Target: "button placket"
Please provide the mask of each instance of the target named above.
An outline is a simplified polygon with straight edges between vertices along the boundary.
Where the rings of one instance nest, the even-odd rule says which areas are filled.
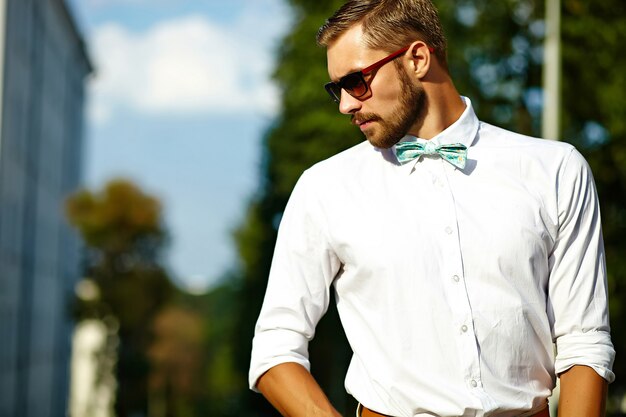
[[[448,171],[448,163],[440,159],[423,158],[422,163],[429,176],[426,180],[432,201],[436,201],[437,213],[429,220],[434,222],[435,230],[439,230],[442,255],[446,261],[443,273],[452,279],[444,286],[447,301],[452,312],[454,332],[457,336],[456,341],[459,362],[466,379],[468,388],[473,390],[480,389],[480,374],[478,349],[473,324],[472,313],[466,287],[463,283],[463,266],[455,204],[450,176],[455,174]],[[472,387],[471,381],[475,381],[476,386]],[[454,167],[450,166],[449,168],[454,172]]]
[[[464,277],[459,231],[452,184],[456,174],[454,167],[443,164],[440,179],[446,185],[441,189],[433,187],[445,193],[445,211],[441,213],[442,222],[447,259],[449,259],[449,273],[451,278],[449,282],[450,306],[456,319],[455,322],[459,333],[457,338],[459,358],[469,388],[475,390],[481,387],[480,379],[479,354],[473,320],[472,311],[466,286],[463,285]]]

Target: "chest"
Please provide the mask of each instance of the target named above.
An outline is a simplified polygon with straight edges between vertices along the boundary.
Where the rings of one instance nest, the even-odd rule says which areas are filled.
[[[344,265],[343,286],[349,288],[351,279],[361,288],[368,285],[375,292],[400,287],[435,297],[444,292],[448,276],[461,277],[470,296],[486,291],[500,295],[512,293],[520,304],[527,300],[534,302],[543,297],[542,290],[547,284],[550,254],[553,246],[556,227],[548,191],[533,188],[520,176],[510,172],[482,169],[469,174],[456,171],[441,160],[425,160],[416,165],[414,171],[405,175],[379,174],[352,186],[337,190],[327,214],[332,245]]]

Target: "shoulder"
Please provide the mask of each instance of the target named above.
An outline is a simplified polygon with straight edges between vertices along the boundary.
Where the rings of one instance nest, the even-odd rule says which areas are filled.
[[[369,158],[374,154],[380,153],[381,151],[374,147],[367,141],[362,141],[362,142],[328,158],[317,163],[311,167],[311,169],[318,170],[330,170],[341,169],[341,167],[350,166],[361,163],[365,159]]]
[[[354,189],[355,183],[359,181],[359,175],[360,167],[368,164],[368,160],[374,159],[371,154],[378,155],[379,151],[366,141],[365,141],[315,164],[303,172],[297,181],[291,193],[286,210],[293,210],[314,213],[323,213],[327,205],[344,198],[348,190]]]
[[[304,171],[299,179],[294,192],[300,196],[305,195],[310,199],[328,204],[339,201],[344,201],[349,196],[367,191],[373,183],[377,183],[387,178],[390,172],[397,168],[398,163],[392,149],[380,149],[373,146],[368,141],[364,141],[325,160],[319,162]]]
[[[589,165],[583,156],[572,144],[562,141],[537,138],[512,132],[486,123],[481,122],[477,138],[468,152],[468,160],[474,160],[476,165],[476,171],[495,176],[503,176],[514,178],[522,183],[523,187],[547,198],[553,198],[557,193],[566,194],[579,187],[593,187],[593,176]]]
[[[389,149],[380,149],[373,147],[368,141],[364,141],[356,145],[333,156],[317,163],[305,171],[303,175],[314,179],[323,180],[331,180],[336,183],[341,182],[348,179],[354,175],[357,175],[366,167],[372,170],[380,169],[378,167],[386,165],[394,162],[393,152]]]
[[[572,144],[562,141],[538,138],[516,133],[487,123],[481,122],[475,147],[477,152],[496,155],[500,158],[522,162],[531,162],[561,167],[568,164],[571,159],[573,163],[581,164],[585,164],[584,159]]]
[[[485,142],[484,145],[499,147],[514,147],[521,148],[523,147],[536,148],[543,151],[552,151],[567,154],[574,150],[574,146],[566,142],[556,140],[539,138],[521,134],[496,126],[484,122],[480,122],[479,133],[479,140]]]

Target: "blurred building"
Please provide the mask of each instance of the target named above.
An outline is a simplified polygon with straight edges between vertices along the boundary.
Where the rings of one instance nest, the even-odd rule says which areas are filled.
[[[59,417],[67,414],[71,336],[72,325],[68,313],[74,284],[79,277],[78,242],[63,217],[63,203],[66,196],[77,187],[79,181],[83,122],[84,81],[91,68],[81,37],[63,0],[0,0],[0,417]]]

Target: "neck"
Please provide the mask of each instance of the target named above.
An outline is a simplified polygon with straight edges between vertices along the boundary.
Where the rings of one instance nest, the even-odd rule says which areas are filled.
[[[424,139],[431,139],[457,121],[464,111],[466,106],[449,77],[445,76],[440,80],[424,80],[423,87],[426,94],[426,103],[423,115],[420,122],[415,124],[409,131],[409,134]]]

